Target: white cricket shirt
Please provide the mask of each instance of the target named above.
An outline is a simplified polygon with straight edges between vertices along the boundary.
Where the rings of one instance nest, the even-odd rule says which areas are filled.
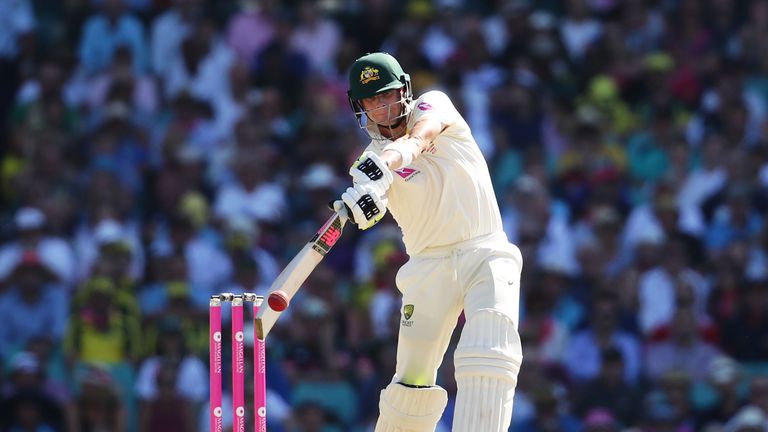
[[[415,255],[429,247],[445,246],[502,231],[501,217],[486,162],[471,133],[469,126],[456,109],[447,95],[439,91],[430,91],[412,102],[412,112],[407,125],[408,132],[418,120],[425,116],[437,116],[442,123],[450,125],[433,142],[431,147],[414,160],[410,166],[394,170],[394,181],[388,192],[388,209],[402,230],[404,244],[409,255]],[[380,154],[389,141],[384,139],[374,139],[366,149]]]

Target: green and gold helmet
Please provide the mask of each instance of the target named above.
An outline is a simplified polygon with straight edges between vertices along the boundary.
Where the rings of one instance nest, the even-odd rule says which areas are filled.
[[[409,85],[410,79],[396,59],[389,54],[381,52],[367,54],[357,59],[350,69],[349,76],[349,88],[348,95],[351,100],[355,101],[373,96],[377,94]]]
[[[350,68],[348,96],[350,104],[362,127],[365,119],[364,112],[359,101],[393,89],[405,88],[405,93],[400,102],[405,106],[402,112],[402,117],[407,116],[409,105],[412,99],[412,89],[409,75],[405,73],[398,61],[390,54],[381,52],[367,54],[357,59]]]

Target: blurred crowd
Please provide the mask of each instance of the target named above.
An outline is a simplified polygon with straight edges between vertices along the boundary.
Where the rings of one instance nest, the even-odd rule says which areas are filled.
[[[361,54],[382,49],[395,55],[411,76],[416,94],[432,88],[447,92],[468,121],[490,167],[507,235],[524,254],[520,329],[525,357],[516,394],[512,431],[767,431],[768,407],[768,0],[0,0],[0,399],[0,431],[144,432],[207,431],[207,298],[216,292],[263,292],[330,213],[326,205],[349,184],[348,169],[366,143],[346,101],[346,68]],[[406,259],[397,226],[390,217],[365,233],[351,226],[297,296],[268,339],[268,419],[270,432],[372,431],[379,392],[393,376],[400,304],[393,277]],[[452,364],[453,341],[438,379],[451,395],[439,431],[449,431],[455,392]],[[225,344],[224,377],[231,371]],[[225,423],[231,427],[231,410],[225,406]]]

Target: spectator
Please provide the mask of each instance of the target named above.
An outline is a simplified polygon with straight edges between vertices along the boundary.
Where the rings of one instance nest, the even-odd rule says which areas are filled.
[[[85,226],[81,232],[77,243],[81,266],[81,277],[86,278],[91,275],[106,276],[121,288],[131,285],[140,275],[144,260],[142,247],[136,233],[116,220],[106,219],[97,223],[90,233]]]
[[[578,419],[563,410],[563,390],[551,383],[546,383],[543,387],[537,390],[532,396],[536,411],[533,419],[513,428],[518,432],[547,432],[552,431],[569,432],[581,430],[581,425]]]
[[[23,68],[31,59],[34,53],[34,39],[35,16],[31,1],[26,0],[16,2],[6,3],[1,6],[0,15],[6,19],[2,36],[0,40],[0,78],[4,84],[0,93],[0,118],[6,119],[10,111],[16,96],[16,92],[23,80]],[[0,125],[0,140],[6,140],[7,124],[3,121]]]
[[[89,365],[82,370],[78,380],[80,387],[77,402],[77,409],[76,430],[82,432],[94,432],[102,430],[108,430],[118,432],[126,432],[128,423],[126,405],[120,397],[114,381],[109,372],[102,368],[94,365]]]
[[[177,56],[172,58],[166,72],[162,77],[165,85],[164,93],[167,99],[171,100],[183,93],[188,93],[195,98],[207,102],[212,108],[216,118],[221,117],[220,105],[224,102],[222,98],[229,94],[229,72],[235,61],[234,54],[218,35],[215,22],[209,19],[202,19],[181,43],[181,48]]]
[[[538,361],[548,365],[555,366],[561,365],[567,361],[566,355],[570,332],[564,324],[553,317],[553,310],[552,299],[548,298],[545,294],[534,288],[529,288],[531,292],[525,292],[525,310],[520,327],[521,338],[531,340],[536,347]]]
[[[765,431],[768,427],[768,419],[761,409],[751,406],[745,406],[726,424],[725,431],[730,432],[754,432]]]
[[[295,16],[291,11],[283,9],[276,15],[274,36],[264,48],[256,54],[255,58],[245,64],[251,64],[254,84],[260,87],[272,87],[282,95],[285,104],[284,113],[291,113],[300,106],[300,99],[306,89],[310,70],[309,60],[303,52],[294,47],[291,40],[295,23]]]
[[[148,68],[148,48],[145,38],[143,25],[133,14],[125,11],[123,0],[105,0],[101,11],[89,17],[84,25],[79,48],[80,62],[86,73],[95,74],[107,68],[111,64],[116,49],[122,45],[128,46],[132,53],[134,71],[139,72],[145,72]]]
[[[241,151],[232,162],[236,177],[234,182],[222,186],[217,193],[218,198],[214,204],[214,212],[220,219],[228,219],[243,218],[247,220],[271,223],[277,222],[285,210],[286,201],[285,192],[282,186],[271,178],[269,171],[269,164],[273,157],[269,149],[263,147],[256,150]],[[254,169],[256,165],[261,166],[261,169]]]
[[[765,413],[768,408],[768,377],[764,376],[755,376],[749,384],[748,403],[759,408]]]
[[[35,339],[28,343],[23,352],[32,353],[39,364],[40,370],[39,378],[44,381],[43,387],[46,393],[58,401],[67,408],[68,417],[70,420],[72,416],[73,392],[70,372],[67,367],[61,348],[61,343],[56,343],[45,337],[41,337]]]
[[[589,82],[588,87],[579,106],[580,115],[583,121],[589,122],[598,121],[603,124],[602,128],[612,135],[625,136],[632,132],[636,120],[630,108],[621,97],[619,85],[614,78],[606,75],[598,74]],[[637,154],[633,152],[634,148],[628,145],[622,153],[618,149],[608,147],[601,150],[611,156],[614,162],[620,161],[624,152],[629,160],[629,170],[632,175],[637,162],[643,162],[631,159],[633,158],[646,157],[646,154]]]
[[[7,430],[15,431],[53,432],[64,429],[63,425],[50,422],[47,418],[51,415],[49,410],[52,408],[48,402],[38,391],[32,390],[22,390],[7,402],[7,410],[3,417]]]
[[[726,188],[726,203],[717,210],[707,231],[706,242],[708,249],[714,256],[718,256],[728,245],[735,241],[744,240],[756,237],[761,233],[764,222],[750,203],[750,191],[748,185],[733,184]]]
[[[694,168],[689,172],[681,186],[678,196],[678,203],[682,209],[691,208],[696,212],[702,212],[704,203],[725,186],[728,179],[728,173],[726,163],[726,143],[722,135],[713,133],[705,138],[700,150],[700,166]],[[698,217],[704,218],[703,214]]]
[[[162,315],[149,318],[144,321],[146,329],[143,334],[150,347],[154,346],[158,343],[165,325],[169,323],[182,333],[184,350],[192,355],[203,356],[208,348],[209,337],[207,322],[203,311],[199,305],[194,303],[187,285],[182,282],[168,286],[168,301]],[[224,321],[228,322],[231,316],[229,311],[222,316]]]
[[[585,312],[583,307],[573,296],[572,291],[574,275],[573,270],[565,260],[560,257],[552,255],[548,255],[538,262],[539,272],[539,288],[547,298],[548,302],[552,303],[552,317],[560,323],[570,332],[574,331],[578,325],[580,325],[584,317]]]
[[[642,418],[640,422],[641,430],[651,432],[661,431],[664,432],[692,432],[692,429],[682,424],[679,420],[678,413],[673,405],[671,405],[666,395],[660,391],[654,391],[647,394],[642,407]]]
[[[451,29],[459,25],[459,10],[453,5],[445,8],[436,8],[430,11],[430,19],[426,21],[420,49],[422,53],[428,60],[433,68],[443,68],[446,64],[459,48],[456,35],[451,34]]]
[[[563,205],[552,197],[550,192],[536,179],[526,176],[519,179],[515,186],[513,202],[514,207],[502,208],[502,220],[504,224],[504,229],[511,241],[515,242],[525,235],[530,235],[535,242],[536,247],[534,253],[527,262],[541,262],[548,261],[553,257],[559,261],[561,267],[573,274],[578,272],[573,236],[568,220],[568,211]]]
[[[575,414],[585,417],[585,424],[592,414],[597,410],[611,417],[611,425],[621,425],[625,427],[636,424],[638,419],[637,406],[641,402],[642,384],[626,382],[625,374],[625,362],[621,352],[615,348],[607,348],[602,353],[600,373],[593,379],[585,382],[574,389],[574,406]]]
[[[587,413],[583,420],[584,430],[586,432],[613,432],[618,431],[616,421],[610,413],[601,409],[595,409]]]
[[[9,287],[0,297],[0,358],[9,356],[14,351],[25,348],[28,343],[40,337],[48,338],[54,343],[61,343],[67,324],[67,294],[61,286],[53,284],[55,277],[42,261],[37,252],[31,251],[23,254],[18,264],[11,275]]]
[[[28,251],[34,252],[50,275],[55,277],[57,281],[66,285],[72,284],[75,280],[75,257],[69,244],[62,238],[45,235],[46,216],[41,210],[35,207],[24,207],[15,212],[14,223],[18,236],[15,241],[3,244],[0,248],[0,280],[8,277],[10,273],[18,264],[23,255]]]
[[[724,349],[738,361],[763,361],[768,353],[768,341],[766,341],[766,332],[768,328],[768,318],[765,313],[768,306],[768,299],[765,280],[746,284],[740,294],[736,314],[722,324],[722,339]]]
[[[332,414],[320,404],[316,402],[303,402],[296,407],[296,426],[291,431],[301,432],[306,431],[315,431],[334,432],[343,430],[331,422]]]
[[[716,397],[710,407],[698,416],[697,426],[697,430],[703,430],[709,427],[723,427],[727,421],[736,415],[739,410],[744,404],[744,398],[740,388],[742,377],[740,369],[740,365],[730,358],[725,356],[721,356],[712,360],[708,367],[708,382],[715,389]]]
[[[683,371],[695,381],[699,382],[706,378],[706,368],[719,354],[719,349],[701,338],[697,322],[693,311],[690,307],[678,309],[671,322],[671,332],[668,340],[649,343],[646,350],[644,364],[648,377],[655,381],[659,379],[667,372],[678,370]]]
[[[188,218],[178,214],[172,214],[168,221],[168,239],[161,239],[154,247],[161,253],[168,251],[177,251],[185,257],[187,273],[186,277],[190,288],[194,289],[192,300],[201,305],[205,298],[209,298],[212,293],[225,282],[231,273],[231,263],[226,255],[218,247],[213,245],[209,240],[202,237]]]
[[[195,405],[202,403],[207,396],[206,366],[202,362],[189,348],[182,323],[173,318],[158,320],[154,327],[159,327],[155,340],[156,349],[150,356],[143,360],[139,368],[136,383],[136,394],[142,401],[149,402],[158,398],[168,397],[174,395],[183,398],[184,404]],[[175,384],[172,394],[160,394],[169,389],[161,387],[168,384]],[[174,376],[167,376],[172,371]]]
[[[256,56],[275,38],[276,28],[273,15],[275,4],[272,0],[243,0],[239,2],[240,8],[230,19],[227,30],[227,43],[235,52],[239,61],[245,64],[251,64]]]
[[[589,327],[574,334],[571,338],[566,348],[569,355],[565,357],[565,363],[572,378],[577,381],[591,380],[597,377],[602,365],[602,353],[609,349],[616,349],[622,356],[623,380],[630,384],[637,383],[641,372],[641,356],[640,341],[633,335],[619,328],[619,306],[617,297],[608,291],[596,295],[590,312]]]
[[[178,58],[181,54],[182,42],[189,34],[203,14],[203,3],[199,0],[173,0],[170,8],[154,18],[151,26],[150,37],[150,50],[152,70],[157,76],[165,76],[174,58]]]
[[[336,72],[333,60],[338,54],[340,48],[341,36],[338,24],[326,17],[325,11],[321,10],[314,1],[304,0],[298,4],[298,22],[291,37],[292,46],[304,55],[308,60],[314,72],[323,75],[329,75]]]
[[[599,37],[602,31],[602,23],[588,16],[587,2],[584,0],[571,0],[566,3],[566,15],[560,24],[560,33],[564,44],[571,59],[576,62],[580,62],[588,47]]]
[[[177,253],[166,256],[154,256],[150,265],[153,267],[156,280],[142,287],[138,294],[138,300],[144,321],[154,321],[162,318],[167,311],[173,298],[178,296],[191,297],[192,303],[202,310],[210,298],[210,291],[200,287],[190,286],[187,281],[188,271],[186,259],[182,254]]]
[[[68,134],[79,133],[81,125],[80,116],[76,105],[80,103],[83,96],[72,91],[77,83],[69,83],[71,67],[64,55],[51,58],[43,59],[31,75],[27,77],[20,87],[16,96],[12,114],[9,118],[14,125],[32,130],[44,130],[50,133],[56,131]]]
[[[622,216],[612,205],[597,205],[590,208],[583,221],[574,228],[575,235],[579,240],[577,252],[582,273],[583,281],[591,285],[598,284],[602,281],[614,282],[629,265],[629,258],[626,253],[621,250],[621,240]]]
[[[114,58],[110,65],[103,72],[87,80],[87,106],[95,115],[102,111],[110,104],[120,101],[137,113],[129,117],[141,125],[147,125],[151,121],[147,118],[158,110],[160,95],[153,78],[146,73],[138,73],[133,70],[132,52],[126,46],[120,46],[115,49]]]
[[[97,277],[88,281],[74,300],[66,336],[65,346],[71,365],[79,362],[112,365],[129,364],[138,358],[141,348],[140,332],[138,311],[134,304],[121,295],[114,283],[109,278]]]
[[[663,375],[658,382],[658,388],[663,394],[667,402],[674,412],[674,421],[682,428],[688,430],[694,430],[695,426],[693,404],[691,398],[691,389],[692,383],[691,378],[686,372],[674,370],[671,370]]]
[[[156,387],[156,394],[151,397],[144,399],[141,408],[140,430],[149,432],[172,431],[184,432],[195,430],[193,407],[188,399],[177,391],[178,383],[177,379],[179,372],[177,363],[161,362],[155,370],[154,383]]]
[[[0,428],[11,431],[15,430],[56,431],[65,430],[67,423],[69,412],[65,401],[56,399],[55,395],[51,394],[50,389],[46,384],[45,375],[38,358],[32,352],[20,352],[13,357],[10,362],[10,381],[2,390],[0,397]]]
[[[656,266],[640,274],[637,286],[637,292],[639,303],[638,319],[640,327],[645,335],[650,335],[662,328],[669,325],[677,309],[690,307],[694,313],[698,324],[706,323],[708,319],[706,307],[710,289],[709,283],[691,266],[691,260],[686,242],[686,237],[679,235],[674,238],[670,239],[658,250],[664,257]]]
[[[512,151],[521,152],[529,151],[532,146],[537,146],[542,140],[541,134],[543,130],[544,115],[540,104],[535,97],[536,87],[538,80],[531,71],[526,71],[522,65],[518,71],[514,71],[514,78],[510,79],[503,83],[499,83],[499,88],[489,96],[489,115],[491,120],[503,121],[506,126],[501,132],[500,138],[493,141],[494,147],[498,152],[505,147],[505,141]],[[503,175],[501,171],[496,175]]]
[[[563,193],[571,206],[577,209],[581,209],[586,206],[585,200],[591,195],[599,191],[599,182],[612,179],[620,180],[625,170],[626,156],[624,149],[615,142],[601,142],[602,134],[599,118],[589,118],[600,114],[586,114],[587,109],[580,109],[578,123],[568,146],[560,156],[556,174],[564,187]],[[617,202],[604,204],[620,204]]]
[[[239,280],[242,288],[247,288],[248,292],[262,293],[267,291],[272,283],[276,278],[280,270],[276,260],[269,251],[259,245],[259,238],[260,234],[258,226],[247,219],[228,219],[223,230],[225,248],[233,262],[238,258],[243,259],[240,263],[246,265],[240,270],[245,270],[244,279]]]

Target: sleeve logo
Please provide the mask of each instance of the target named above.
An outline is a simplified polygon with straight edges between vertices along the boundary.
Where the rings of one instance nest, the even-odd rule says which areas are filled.
[[[404,167],[395,170],[393,171],[397,174],[403,179],[407,181],[414,175],[420,172],[416,169],[412,168]]]
[[[417,105],[417,106],[421,111],[425,111],[432,110],[433,107],[428,103],[426,102],[422,102]]]

